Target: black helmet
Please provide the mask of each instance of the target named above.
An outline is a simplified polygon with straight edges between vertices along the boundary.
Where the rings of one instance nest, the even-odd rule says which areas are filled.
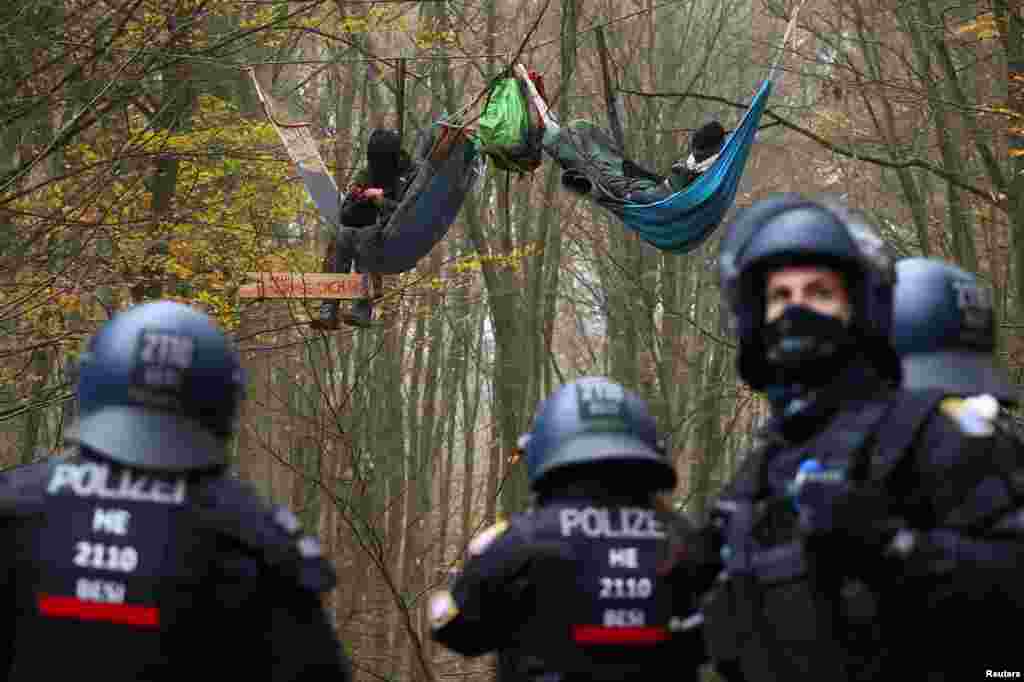
[[[652,491],[674,488],[678,479],[658,437],[655,421],[640,398],[616,383],[602,377],[588,377],[563,385],[540,404],[530,432],[520,438],[520,448],[525,449],[528,478],[531,487],[535,492],[551,473],[572,466],[611,462],[623,462],[637,467],[622,474],[639,487]]]
[[[67,439],[78,443],[101,456],[130,466],[163,471],[185,471],[217,468],[226,464],[228,442],[235,429],[237,415],[244,392],[244,378],[237,354],[221,331],[209,317],[185,305],[165,300],[136,306],[111,318],[92,338],[80,364],[77,390],[80,416]]]
[[[898,279],[895,291],[892,342],[902,361],[905,386],[912,389],[939,388],[960,395],[989,394],[1004,402],[1015,403],[1019,400],[1018,390],[1006,374],[997,367],[993,358],[996,345],[994,314],[990,292],[980,285],[973,275],[955,266],[935,259],[907,258],[896,263]]]
[[[881,373],[894,380],[899,380],[899,362],[888,344],[895,270],[886,245],[874,232],[865,218],[836,202],[812,200],[797,194],[774,195],[757,202],[739,214],[730,224],[722,241],[719,262],[720,285],[739,338],[739,374],[753,389],[762,389],[770,378],[761,336],[765,307],[764,290],[766,273],[773,269],[793,265],[815,265],[833,268],[844,274],[852,303],[851,329]]]

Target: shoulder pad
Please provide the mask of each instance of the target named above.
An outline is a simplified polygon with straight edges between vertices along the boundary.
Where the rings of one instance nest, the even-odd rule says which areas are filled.
[[[11,517],[24,517],[40,515],[44,512],[45,498],[44,491],[57,459],[53,458],[26,465],[17,466],[0,472],[0,516]]]
[[[260,554],[268,566],[296,580],[302,587],[317,592],[327,591],[336,584],[336,575],[329,563],[322,557],[319,542],[315,536],[302,534],[299,520],[286,506],[271,506],[265,503],[251,486],[239,480],[222,476],[205,481],[196,493],[200,523],[214,531],[230,537]]]
[[[447,589],[436,591],[430,598],[428,604],[429,617],[431,628],[436,631],[442,628],[454,619],[459,613],[459,609],[451,592]]]
[[[946,398],[942,400],[939,406],[941,412],[951,419],[963,434],[972,437],[988,437],[994,433],[996,420],[999,415],[999,402],[992,396],[987,394],[963,398]]]
[[[494,541],[508,530],[509,524],[507,520],[501,520],[496,523],[475,536],[468,546],[467,551],[470,556],[478,556],[484,552]]]

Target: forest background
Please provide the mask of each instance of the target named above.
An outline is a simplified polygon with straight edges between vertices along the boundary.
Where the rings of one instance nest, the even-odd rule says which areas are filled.
[[[179,0],[6,0],[0,9],[0,465],[33,462],[60,448],[62,428],[74,417],[73,368],[85,338],[112,313],[138,301],[164,297],[197,304],[217,316],[238,342],[251,380],[234,454],[237,470],[271,499],[291,505],[318,536],[341,577],[328,606],[361,680],[491,679],[493,659],[459,659],[429,642],[424,597],[447,580],[473,533],[529,503],[525,472],[514,448],[538,401],[563,381],[585,374],[606,374],[650,401],[681,475],[676,502],[698,519],[748,443],[766,405],[736,379],[734,349],[713,271],[719,233],[687,256],[658,252],[599,210],[563,191],[553,162],[523,177],[488,167],[449,234],[414,271],[395,278],[380,328],[324,334],[304,325],[311,311],[299,305],[237,298],[245,273],[260,270],[317,271],[328,234],[257,99],[247,68],[287,107],[290,121],[309,121],[329,169],[344,188],[361,162],[369,128],[398,125],[396,99],[401,90],[406,140],[444,114],[479,115],[487,84],[517,59],[543,75],[549,98],[561,121],[584,117],[608,127],[595,35],[600,26],[608,38],[612,79],[621,95],[628,156],[662,170],[685,153],[689,133],[712,116],[734,126],[775,57],[792,0],[454,0],[407,2]],[[869,213],[898,255],[939,255],[979,275],[992,289],[998,310],[1001,360],[1019,381],[1024,360],[1024,155],[1021,129],[1024,28],[1019,0],[806,0],[738,194],[737,209],[778,190],[835,194]],[[396,88],[399,59],[406,59],[405,88]]]

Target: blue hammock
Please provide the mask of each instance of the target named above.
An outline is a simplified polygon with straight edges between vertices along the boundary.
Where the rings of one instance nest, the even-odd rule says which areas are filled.
[[[572,149],[572,134],[567,130],[565,135],[553,128],[553,138],[545,137],[545,150],[563,166],[563,185],[605,208],[620,218],[627,227],[637,232],[642,239],[661,250],[676,253],[687,253],[699,247],[720,223],[733,203],[772,87],[772,82],[789,39],[795,28],[798,16],[806,0],[800,0],[787,25],[775,60],[741,121],[732,132],[712,166],[684,189],[656,202],[642,204],[625,201],[622,193],[612,189],[628,187],[623,178],[621,143],[609,145],[606,134],[597,131],[590,141],[589,149]],[[541,115],[556,124],[546,105],[526,77],[525,68],[517,64],[517,74],[526,85]],[[602,53],[602,67],[605,71],[605,86],[613,130],[621,130],[614,113],[615,109],[608,81],[606,61]],[[599,50],[603,49],[603,35],[599,35]],[[594,153],[594,147],[605,147],[601,152]]]
[[[598,202],[617,215],[626,226],[636,231],[645,241],[662,250],[679,253],[687,253],[699,247],[719,224],[734,201],[772,84],[771,80],[766,80],[761,86],[742,120],[726,141],[719,157],[709,169],[684,189],[654,203],[645,204]]]
[[[577,121],[563,127],[554,122],[545,135],[544,150],[563,168],[562,183],[565,188],[608,210],[653,246],[668,252],[687,253],[699,247],[720,223],[733,202],[773,83],[768,78],[762,84],[740,122],[728,137],[712,166],[683,189],[654,202],[636,203],[626,199],[631,193],[642,194],[651,189],[638,189],[634,179],[626,175],[626,162],[618,144],[604,131],[587,121]],[[657,180],[643,178],[644,187],[653,187]]]

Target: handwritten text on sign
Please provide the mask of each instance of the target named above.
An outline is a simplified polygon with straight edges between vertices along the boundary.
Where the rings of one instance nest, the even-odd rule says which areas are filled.
[[[263,272],[261,273],[249,273],[249,277],[257,281],[242,285],[239,289],[239,297],[244,298],[289,298],[300,299],[313,298],[317,299],[330,298],[359,298],[363,296],[362,276],[358,274],[292,273],[286,272]]]

